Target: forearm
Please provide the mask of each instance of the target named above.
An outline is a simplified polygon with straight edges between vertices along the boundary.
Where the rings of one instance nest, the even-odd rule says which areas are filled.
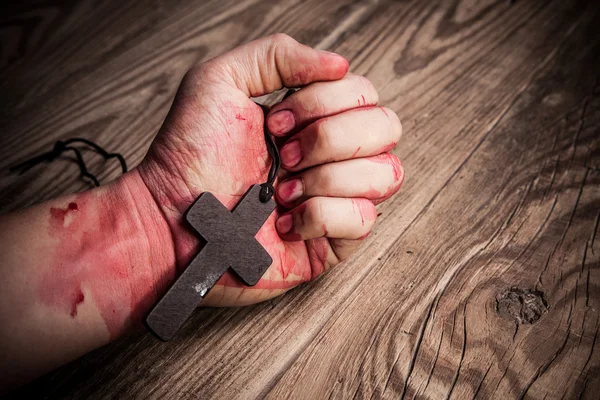
[[[104,344],[128,331],[141,326],[142,319],[175,276],[175,257],[171,233],[162,213],[140,177],[138,171],[134,170],[107,186],[46,202],[24,210],[0,217],[0,273],[2,277],[2,290],[0,296],[0,347],[2,376],[0,387],[6,388],[32,378]]]

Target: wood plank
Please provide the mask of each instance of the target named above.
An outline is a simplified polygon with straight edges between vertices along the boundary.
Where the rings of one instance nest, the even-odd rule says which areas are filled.
[[[596,240],[600,210],[600,175],[597,169],[600,125],[600,103],[599,88],[600,42],[588,40],[599,35],[597,6],[574,30],[567,30],[567,39],[473,153],[392,247],[352,296],[275,385],[267,398],[524,398],[569,398],[597,396],[600,358],[595,347],[599,325],[600,246]],[[529,325],[498,313],[498,301],[503,291],[513,288],[540,291],[549,308]]]
[[[460,193],[445,194],[450,177],[457,178],[489,142],[494,127],[511,106],[516,95],[525,89],[537,71],[554,60],[554,53],[565,33],[573,30],[583,13],[579,2],[519,2],[510,8],[505,1],[459,1],[451,2],[351,2],[333,5],[326,1],[258,3],[219,2],[215,14],[203,14],[187,2],[178,2],[164,15],[156,14],[146,31],[140,30],[135,43],[90,63],[71,84],[67,72],[37,102],[34,88],[10,116],[20,120],[9,126],[10,144],[21,143],[23,151],[3,151],[1,159],[6,165],[36,148],[45,149],[57,138],[84,130],[124,151],[129,159],[139,161],[164,115],[180,76],[195,61],[218,53],[252,37],[283,30],[308,43],[341,52],[351,60],[353,71],[367,74],[380,90],[382,101],[400,113],[407,133],[398,151],[409,175],[402,193],[380,208],[382,221],[359,256],[319,280],[263,305],[235,310],[199,310],[180,341],[163,345],[145,334],[103,348],[24,389],[19,395],[44,393],[46,397],[128,397],[161,398],[165,396],[247,398],[282,395],[322,395],[371,394],[393,396],[400,391],[419,332],[440,331],[439,324],[447,319],[430,296],[418,297],[441,271],[455,271],[456,275],[442,275],[447,294],[455,292],[456,278],[475,268],[468,260],[487,244],[499,251],[503,242],[491,239],[487,225],[447,252],[448,243],[437,247],[439,237],[448,237],[448,231],[434,230],[412,234],[426,219],[439,229],[441,213],[449,222],[464,217],[462,208],[448,215],[433,206]],[[411,377],[405,395],[421,393],[434,397],[446,389],[446,370],[453,372],[454,396],[469,392],[467,378],[476,379],[488,361],[468,358],[470,369],[454,375],[462,341],[460,320],[470,313],[457,313],[458,328],[448,331],[453,324],[442,324],[448,343],[434,337],[446,359],[433,369],[429,385],[422,385],[425,370],[424,351],[414,352]],[[70,180],[77,170],[42,169],[44,176],[0,177],[5,210],[76,188]],[[75,57],[63,52],[53,71],[78,60],[83,63],[94,47],[117,40],[114,26],[93,34]],[[437,259],[441,267],[405,279],[407,271],[398,268],[417,258],[422,267]],[[495,208],[478,210],[474,220],[487,212],[499,219],[508,207],[496,204],[509,195],[503,192],[493,202]],[[454,300],[443,297],[444,310],[466,309],[466,300],[456,294]],[[491,393],[488,383],[503,380],[491,369],[480,393]],[[352,319],[348,310],[357,310],[357,296],[365,300],[367,287],[374,290]],[[115,26],[134,20],[141,10],[134,9]],[[406,236],[421,254],[406,255]],[[550,373],[551,367],[531,387],[532,392]],[[481,177],[473,172],[464,182],[480,182]],[[421,300],[410,315],[403,303],[413,304]],[[576,225],[575,238],[590,227]],[[583,202],[593,202],[595,194],[586,192]],[[64,29],[87,12],[76,7],[78,14]],[[106,177],[116,176],[117,167],[111,166]],[[420,348],[429,349],[424,332]],[[45,75],[22,81],[39,82]],[[389,376],[391,383],[385,391],[384,378]],[[478,197],[465,204],[472,206],[482,199]],[[357,318],[370,310],[365,322]],[[405,332],[397,330],[400,318]],[[464,283],[468,289],[479,281]],[[428,320],[422,312],[431,309]],[[372,326],[374,315],[381,321]],[[349,318],[353,324],[339,324]],[[411,229],[397,241],[409,225]],[[589,389],[599,385],[589,381]],[[383,330],[389,337],[377,336]],[[397,356],[396,369],[391,361]]]

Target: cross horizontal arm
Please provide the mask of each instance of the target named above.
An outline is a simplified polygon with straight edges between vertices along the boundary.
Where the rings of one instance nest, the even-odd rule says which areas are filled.
[[[272,259],[270,255],[254,237],[251,237],[250,240],[246,240],[238,246],[234,252],[234,257],[230,258],[230,266],[244,283],[249,286],[255,286],[272,263]]]

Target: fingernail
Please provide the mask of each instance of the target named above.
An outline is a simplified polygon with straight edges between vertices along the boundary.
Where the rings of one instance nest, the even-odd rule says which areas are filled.
[[[279,232],[279,233],[284,234],[290,232],[293,226],[293,218],[291,214],[285,214],[278,219],[276,225]]]
[[[299,140],[294,140],[284,145],[280,152],[281,159],[282,163],[285,167],[293,167],[297,165],[302,159],[302,155]]]
[[[275,135],[282,135],[287,133],[291,131],[295,126],[295,121],[294,114],[289,110],[280,110],[268,116],[267,121],[267,126],[270,132]]]
[[[295,178],[297,179],[291,179],[283,182],[278,186],[277,191],[278,196],[283,202],[290,203],[300,198],[303,193],[303,185],[301,179]]]

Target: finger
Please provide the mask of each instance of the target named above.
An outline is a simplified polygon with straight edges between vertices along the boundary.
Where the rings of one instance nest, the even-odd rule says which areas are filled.
[[[384,153],[379,155],[366,158],[348,160],[339,162],[329,163],[314,167],[286,179],[276,187],[276,194],[278,202],[288,208],[292,207],[312,197],[365,198],[371,200],[376,204],[385,200],[395,193],[400,187],[404,179],[404,171],[400,161],[394,154]]]
[[[386,152],[394,148],[400,138],[402,131],[401,124],[397,116],[392,110],[382,107],[357,108],[337,115],[320,119],[311,124],[298,133],[292,136],[280,150],[281,160],[283,167],[291,171],[296,171],[327,162],[338,161],[375,155]]]
[[[284,34],[274,34],[248,43],[198,66],[212,78],[225,82],[244,92],[249,97],[261,96],[282,88],[304,86],[315,81],[327,81],[341,79],[346,73],[348,69],[348,62],[342,56],[329,52],[313,49],[296,41],[292,38]]]
[[[267,125],[272,135],[281,136],[304,127],[309,123],[321,118],[337,114],[361,106],[377,105],[378,99],[377,91],[369,80],[362,76],[348,73],[343,79],[331,82],[318,82],[301,89],[285,99],[271,109],[267,118]]]
[[[365,237],[371,230],[374,225],[377,215],[374,204],[366,199],[329,198],[325,197],[313,197],[287,213],[279,217],[276,223],[277,230],[282,238],[289,241],[304,240],[322,237],[354,239]]]

